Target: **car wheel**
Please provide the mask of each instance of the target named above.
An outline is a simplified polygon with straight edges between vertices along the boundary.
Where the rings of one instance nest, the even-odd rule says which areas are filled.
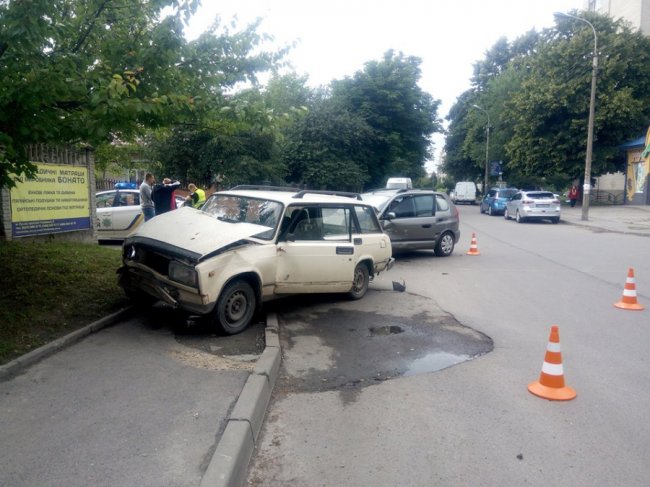
[[[239,333],[247,327],[252,319],[256,308],[256,298],[254,290],[248,282],[240,279],[229,282],[222,291],[214,311],[215,315],[215,325],[225,334],[231,335]]]
[[[552,219],[551,217],[551,222],[554,224],[558,224],[560,220],[560,217],[553,217]]]
[[[506,220],[510,220],[510,218],[507,208],[507,206],[504,211],[504,219]]]
[[[479,213],[482,214],[484,213],[482,204],[480,205],[479,206]]]
[[[353,281],[351,290],[348,293],[348,297],[351,299],[356,300],[360,299],[364,297],[368,289],[369,283],[369,271],[367,265],[362,262],[355,267]]]
[[[453,234],[449,232],[445,232],[438,240],[434,249],[435,255],[442,257],[447,257],[451,255],[454,249],[454,239]]]
[[[493,216],[493,211],[491,206],[488,206],[487,212],[489,216]]]
[[[519,210],[516,211],[516,216],[515,218],[517,223],[523,223],[525,219],[521,216]]]

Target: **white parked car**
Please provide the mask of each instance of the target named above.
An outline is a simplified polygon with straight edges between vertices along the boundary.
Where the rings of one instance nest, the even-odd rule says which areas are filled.
[[[360,299],[365,295],[371,278],[380,272],[389,269],[393,263],[390,239],[382,230],[374,210],[371,206],[346,194],[326,194],[310,191],[277,191],[252,187],[242,187],[213,194],[200,210],[186,207],[159,216],[143,224],[123,245],[123,265],[120,269],[120,283],[128,296],[141,302],[159,299],[192,313],[211,316],[215,325],[227,334],[238,333],[246,327],[262,302],[283,295],[303,293],[346,293],[351,299]]]
[[[140,204],[140,199],[139,190],[135,189],[114,189],[116,190],[103,191],[96,193],[97,222],[98,240],[102,241],[111,240],[122,240],[139,226],[143,221],[143,216]]]
[[[547,219],[554,223],[559,223],[561,214],[561,208],[560,201],[557,196],[553,193],[545,191],[519,191],[507,201],[504,213],[505,219],[515,218],[518,223],[522,223],[527,220],[540,219]]]

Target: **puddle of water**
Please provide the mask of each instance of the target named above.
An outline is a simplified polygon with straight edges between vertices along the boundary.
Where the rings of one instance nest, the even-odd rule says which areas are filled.
[[[415,375],[440,370],[468,360],[472,357],[468,355],[458,355],[445,352],[436,352],[428,354],[413,361],[404,374],[406,376]]]

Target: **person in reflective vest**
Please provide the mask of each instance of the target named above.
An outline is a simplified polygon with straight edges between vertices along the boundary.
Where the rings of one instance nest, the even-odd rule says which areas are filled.
[[[205,203],[206,199],[205,191],[201,189],[196,187],[193,183],[188,184],[188,188],[191,193],[187,198],[187,200],[191,205],[191,206],[195,208],[199,208]]]

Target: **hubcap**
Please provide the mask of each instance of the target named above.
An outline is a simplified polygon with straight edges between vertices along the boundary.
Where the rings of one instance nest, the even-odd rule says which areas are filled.
[[[361,269],[357,269],[355,274],[354,285],[354,292],[358,292],[362,290],[364,286],[364,274],[362,270]]]
[[[246,312],[247,308],[247,300],[245,294],[241,292],[236,292],[231,295],[229,299],[227,304],[226,311],[227,317],[229,322],[235,322],[243,318]]]

